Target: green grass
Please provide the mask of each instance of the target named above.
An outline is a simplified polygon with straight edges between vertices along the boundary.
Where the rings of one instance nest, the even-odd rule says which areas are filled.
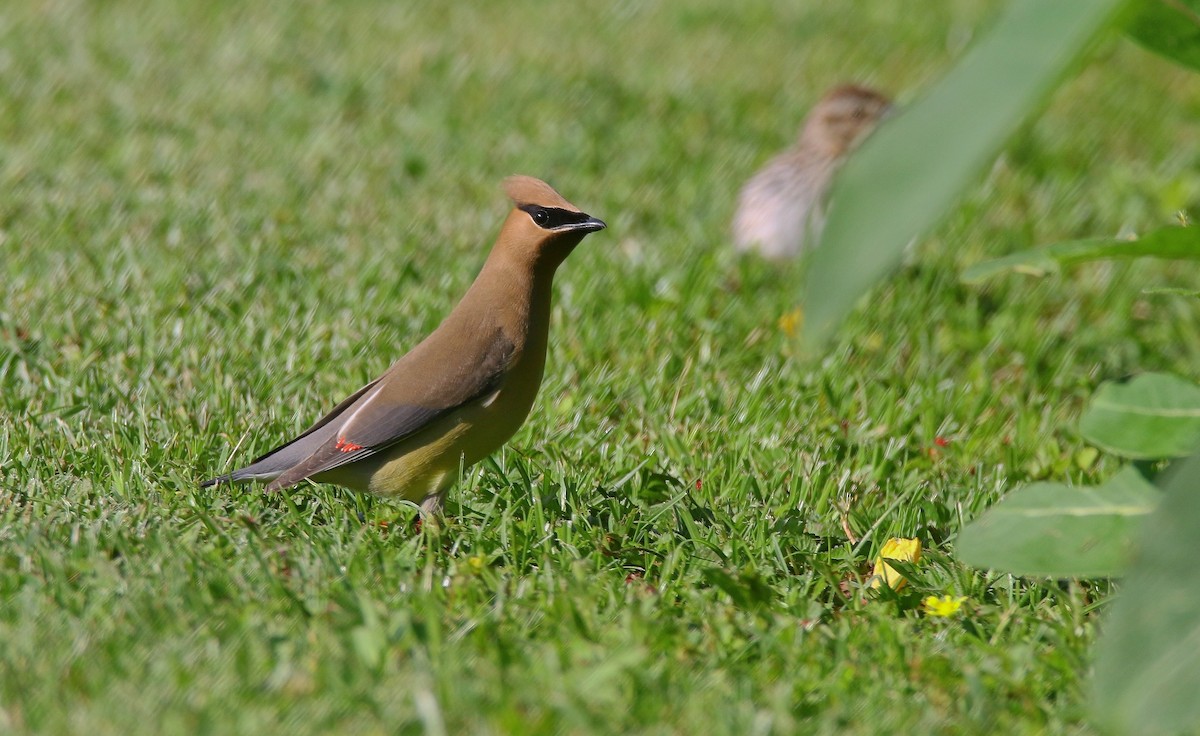
[[[797,303],[802,264],[781,269],[733,259],[726,232],[738,184],[787,140],[823,87],[853,78],[913,97],[955,59],[990,13],[983,2],[738,5],[709,0],[581,7],[540,3],[86,2],[15,0],[0,9],[0,344],[0,732],[31,733],[795,733],[1083,732],[1089,653],[1111,587],[1101,581],[1058,583],[977,572],[954,561],[955,533],[1015,483],[1043,477],[1094,483],[1119,466],[1111,457],[1080,469],[1076,416],[1098,382],[1153,368],[1198,378],[1200,312],[1193,300],[1140,294],[1143,286],[1196,286],[1194,268],[1150,262],[1080,267],[1040,282],[1012,275],[974,288],[957,283],[964,266],[1036,243],[1157,227],[1200,203],[1199,91],[1194,78],[1116,36],[1107,40],[943,225],[843,328],[825,358],[805,362],[777,321]],[[450,525],[440,537],[412,532],[413,509],[319,485],[267,497],[257,488],[199,490],[196,483],[273,447],[374,375],[436,325],[472,280],[507,208],[498,180],[514,172],[544,177],[611,228],[588,239],[559,272],[548,374],[532,418],[506,449],[470,472],[449,499]],[[858,583],[888,536],[920,536],[926,557],[903,596],[863,594]],[[924,618],[915,601],[929,593],[969,596],[962,616]]]

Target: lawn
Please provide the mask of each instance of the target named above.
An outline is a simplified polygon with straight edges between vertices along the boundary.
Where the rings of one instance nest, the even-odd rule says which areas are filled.
[[[815,358],[802,355],[792,327],[805,267],[735,259],[727,230],[739,184],[794,135],[806,110],[832,83],[864,81],[910,101],[959,58],[996,9],[981,1],[904,3],[624,2],[611,4],[310,2],[8,0],[0,10],[0,641],[0,733],[960,733],[1091,732],[1085,713],[1091,646],[1114,587],[1105,581],[1044,581],[972,569],[955,560],[957,531],[1014,485],[1037,478],[1097,483],[1120,466],[1116,458],[1091,459],[1075,421],[1098,383],[1153,368],[1198,378],[1200,310],[1195,300],[1140,291],[1146,286],[1196,287],[1195,268],[1149,261],[1081,266],[1042,280],[1014,275],[967,287],[957,276],[974,262],[1053,240],[1151,229],[1200,210],[1200,92],[1192,76],[1116,35],[1104,39],[934,234],[922,241]],[[315,484],[268,496],[256,487],[198,489],[198,481],[240,465],[297,432],[431,331],[472,281],[508,207],[498,182],[512,172],[541,176],[610,228],[589,237],[558,273],[547,376],[531,419],[503,451],[471,470],[451,494],[441,535],[414,530],[414,508]],[[884,540],[901,535],[922,540],[924,559],[900,595],[861,587]],[[931,594],[968,597],[956,616],[925,616],[919,599]]]

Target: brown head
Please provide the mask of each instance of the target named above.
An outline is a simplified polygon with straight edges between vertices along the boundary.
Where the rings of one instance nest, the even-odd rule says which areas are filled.
[[[587,234],[605,228],[604,222],[581,211],[541,180],[526,176],[512,176],[504,179],[504,188],[514,206],[502,228],[497,246],[533,264],[556,268]]]
[[[806,119],[800,138],[800,144],[832,158],[838,158],[850,152],[876,125],[892,108],[892,102],[881,93],[866,87],[854,85],[844,85],[832,89],[823,96]]]

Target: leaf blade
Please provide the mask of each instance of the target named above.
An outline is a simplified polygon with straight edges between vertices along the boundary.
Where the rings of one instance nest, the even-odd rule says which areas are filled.
[[[1200,455],[1195,455],[1174,468],[1162,503],[1138,535],[1137,558],[1129,572],[1128,579],[1107,620],[1098,644],[1093,682],[1093,709],[1097,722],[1114,726],[1117,733],[1157,734],[1194,732],[1200,725],[1200,669],[1196,665],[1196,653],[1200,648],[1200,568],[1195,557],[1195,530],[1200,527]]]
[[[1000,570],[1014,574],[1063,578],[1113,576],[1123,571],[1132,542],[1132,536],[1140,521],[1156,507],[1160,494],[1134,467],[1126,467],[1106,483],[1096,487],[1072,487],[1054,483],[1035,483],[1017,489],[963,529],[958,537],[957,552],[959,559],[975,567]]]
[[[1151,257],[1187,260],[1200,260],[1200,227],[1166,227],[1151,232],[1135,240],[1108,238],[1093,238],[1061,242],[977,263],[963,271],[959,279],[965,283],[974,284],[1003,273],[1012,272],[1040,275],[1058,270],[1060,266],[1091,261]]]
[[[1200,0],[1153,0],[1142,3],[1142,7],[1126,28],[1127,34],[1139,45],[1183,65],[1200,71]]]
[[[1121,6],[1123,0],[1078,0],[1068,3],[1046,3],[1039,0],[1015,0],[983,40],[921,100],[881,127],[847,163],[836,182],[821,246],[814,251],[804,296],[805,330],[802,340],[811,348],[823,341],[869,288],[899,261],[904,247],[939,221],[970,181],[1044,97]]]
[[[1200,386],[1170,374],[1149,373],[1141,375],[1126,383],[1105,382],[1094,394],[1080,421],[1080,431],[1085,439],[1108,452],[1135,459],[1151,459],[1187,456],[1200,449]]]

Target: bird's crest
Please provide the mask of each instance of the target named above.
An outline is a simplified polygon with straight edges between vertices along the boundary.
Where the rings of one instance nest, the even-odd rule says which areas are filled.
[[[532,205],[560,208],[578,212],[579,208],[567,201],[556,191],[546,183],[536,178],[522,175],[515,175],[505,178],[504,183],[505,192],[517,207]]]

